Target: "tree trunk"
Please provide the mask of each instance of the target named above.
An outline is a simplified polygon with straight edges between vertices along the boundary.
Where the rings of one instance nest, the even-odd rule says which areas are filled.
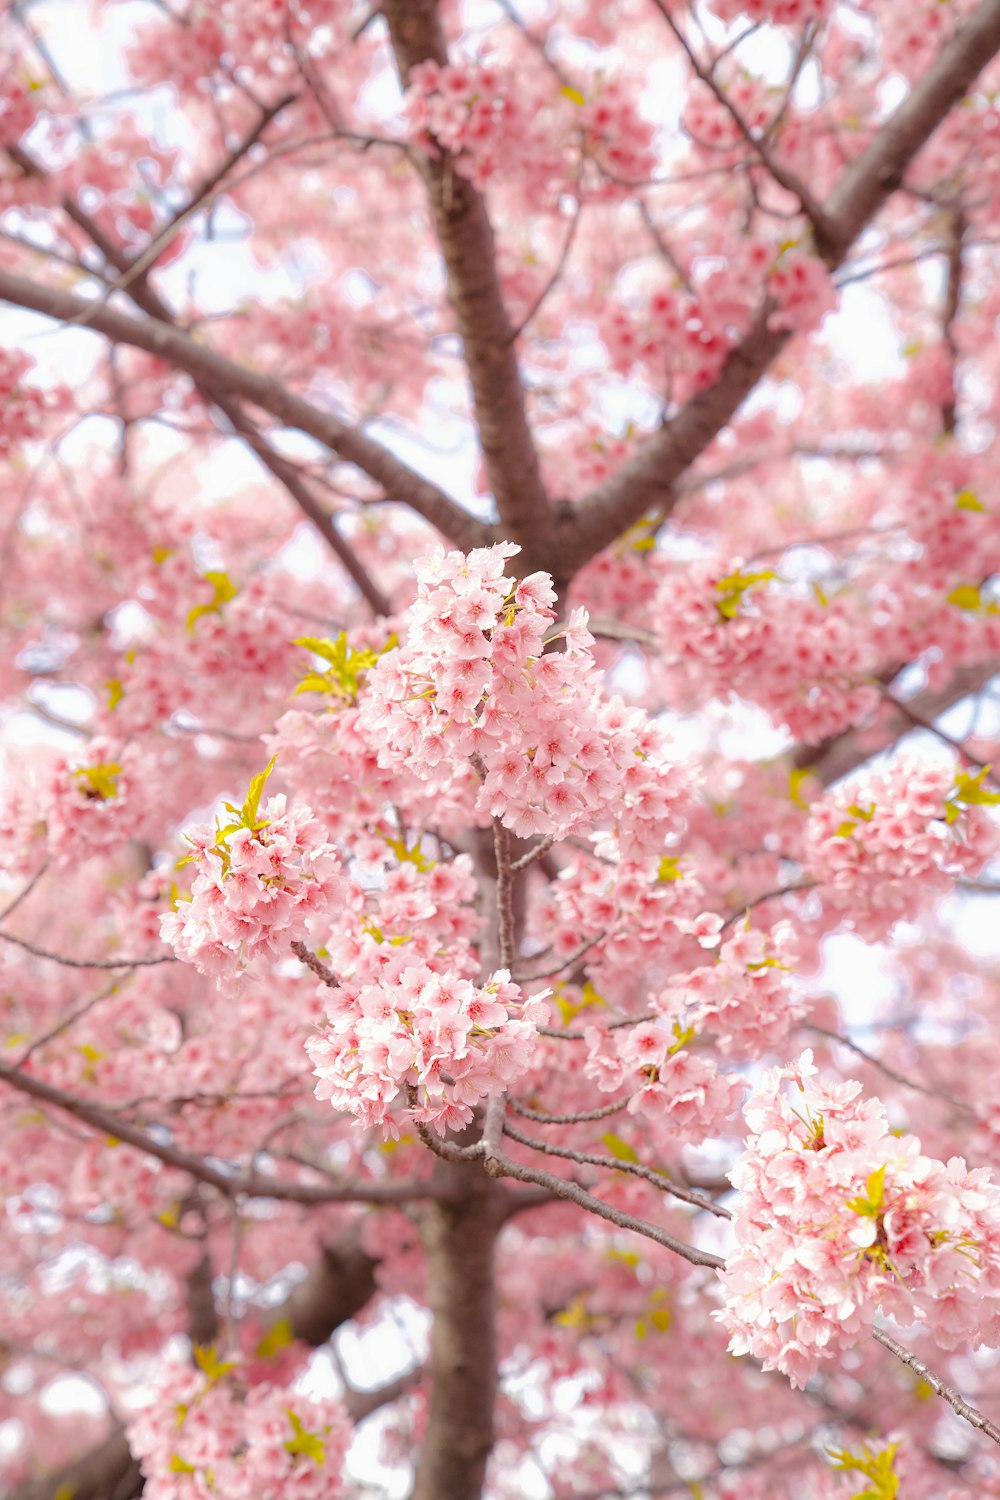
[[[503,1188],[483,1173],[480,1162],[440,1165],[445,1171],[462,1176],[467,1190],[458,1201],[429,1204],[422,1214],[422,1232],[427,1263],[429,1305],[434,1319],[428,1368],[431,1389],[428,1428],[418,1464],[411,1500],[479,1500],[494,1438],[493,1422],[497,1383],[496,1323],[494,1254],[497,1236],[508,1208]]]

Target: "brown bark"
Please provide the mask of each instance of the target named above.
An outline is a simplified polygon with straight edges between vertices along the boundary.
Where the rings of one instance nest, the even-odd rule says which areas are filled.
[[[768,329],[765,311],[742,343],[732,351],[715,386],[697,395],[613,475],[592,490],[566,518],[556,545],[564,570],[575,571],[653,506],[669,513],[676,501],[675,482],[731,419],[791,335]],[[982,0],[845,175],[822,207],[823,235],[820,250],[831,270],[841,264],[855,239],[900,184],[914,157],[1000,48],[1000,0]]]
[[[408,505],[464,550],[488,543],[491,530],[461,509],[441,488],[423,477],[353,425],[313,406],[309,401],[284,388],[276,378],[246,368],[198,342],[179,329],[149,317],[138,318],[112,308],[98,300],[83,298],[0,270],[0,299],[74,326],[90,327],[113,343],[136,347],[189,374],[196,384],[228,389],[237,398],[258,406],[288,426],[309,435],[382,485],[388,497]]]
[[[421,1225],[427,1265],[428,1303],[434,1318],[427,1371],[430,1381],[430,1402],[426,1437],[420,1454],[411,1500],[479,1500],[494,1438],[493,1417],[497,1385],[496,1321],[494,1259],[497,1235],[509,1211],[509,1197],[501,1185],[485,1175],[479,1161],[464,1164],[439,1162],[440,1173],[461,1180],[463,1192],[454,1202],[432,1203],[423,1211]]]
[[[483,195],[456,170],[449,152],[424,156],[423,169],[433,224],[447,272],[448,295],[461,337],[484,462],[496,502],[503,538],[520,543],[524,553],[519,565],[526,571],[553,567],[553,514],[541,478],[537,452],[527,415],[512,326],[503,299],[496,262],[494,233]],[[383,6],[404,88],[412,67],[429,59],[444,67],[448,58],[436,0],[388,0]]]
[[[316,1348],[326,1342],[334,1330],[359,1313],[376,1294],[375,1269],[377,1262],[361,1248],[358,1230],[352,1229],[333,1245],[325,1247],[304,1280],[293,1289],[286,1301],[274,1310],[273,1321],[287,1320],[295,1337]],[[20,1485],[9,1495],[8,1500],[56,1500],[56,1496],[71,1493],[71,1500],[131,1500],[142,1492],[143,1476],[131,1454],[122,1429],[116,1428],[99,1446],[56,1471]]]

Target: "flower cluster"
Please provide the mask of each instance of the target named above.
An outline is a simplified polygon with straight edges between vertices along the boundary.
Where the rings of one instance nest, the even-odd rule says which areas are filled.
[[[832,0],[712,0],[711,8],[720,19],[731,21],[737,20],[800,27],[808,23],[822,20],[831,8]]]
[[[769,569],[743,568],[739,562],[693,564],[668,575],[653,606],[656,629],[662,643],[663,661],[685,697],[728,696],[735,692],[760,705],[779,723],[784,723],[795,737],[814,744],[871,715],[878,703],[878,692],[870,680],[876,665],[872,646],[849,614],[851,600],[803,598],[770,589],[776,575]]]
[[[137,757],[135,750],[98,737],[73,754],[60,758],[41,790],[41,806],[51,858],[58,864],[73,864],[81,859],[111,852],[136,831],[136,812],[129,804],[130,785],[134,783]]]
[[[329,1007],[327,1031],[308,1039],[306,1046],[319,1079],[316,1096],[356,1115],[366,1126],[381,1126],[387,1135],[399,1135],[389,1107],[403,1091],[415,1120],[441,1132],[470,1123],[473,1106],[485,1097],[501,1093],[529,1062],[537,1026],[548,1014],[542,995],[527,999],[502,969],[480,985],[435,972],[424,963],[413,963],[403,947],[388,947],[378,982],[340,984]]]
[[[709,1032],[722,1052],[755,1057],[781,1043],[802,1012],[789,979],[797,959],[794,930],[790,922],[780,921],[768,931],[751,928],[747,918],[722,942],[716,963],[673,976],[654,1006],[671,1014],[681,998],[688,1004],[688,1022],[698,1033]]]
[[[827,267],[819,257],[791,247],[781,254],[768,280],[768,289],[777,306],[770,318],[770,327],[797,332],[807,332],[819,326],[825,314],[837,308],[837,291]]]
[[[807,1050],[797,1064],[768,1071],[746,1107],[746,1119],[751,1133],[730,1177],[739,1195],[735,1212],[736,1247],[720,1273],[726,1306],[716,1314],[730,1332],[730,1352],[749,1353],[803,1386],[820,1362],[851,1346],[880,1310],[905,1324],[920,1318],[942,1347],[996,1342],[1000,1334],[1000,1192],[983,1169],[970,1170],[955,1156],[945,1164],[921,1154],[919,1140],[891,1132],[880,1100],[863,1100],[857,1081],[805,1083],[817,1071]]]
[[[129,1448],[141,1464],[148,1500],[213,1500],[221,1494],[232,1500],[338,1500],[346,1491],[343,1462],[350,1439],[350,1426],[339,1403],[306,1399],[291,1388],[261,1383],[246,1389],[238,1362],[220,1361],[211,1350],[197,1349],[198,1368],[171,1366],[159,1383],[153,1402],[126,1424]]]
[[[935,761],[903,755],[882,772],[860,774],[840,783],[835,791],[811,804],[804,859],[808,872],[828,889],[829,898],[863,922],[870,918],[884,925],[914,908],[917,891],[921,903],[949,889],[956,874],[976,872],[997,849],[1000,830],[986,809],[1000,802],[1000,793],[987,785],[985,772],[964,772],[948,761]]]
[[[57,410],[64,404],[65,392],[58,388],[47,390],[35,385],[25,384],[23,378],[35,362],[20,351],[0,348],[0,459],[7,459],[20,445],[41,437],[46,414]]]
[[[562,634],[564,650],[545,653],[544,631],[553,617],[551,580],[539,573],[516,582],[504,575],[504,564],[519,549],[506,543],[465,555],[453,552],[416,565],[420,586],[406,643],[381,657],[370,675],[360,720],[379,749],[382,766],[404,765],[431,781],[450,769],[456,757],[469,757],[481,777],[477,811],[499,819],[518,836],[564,834],[612,816],[633,843],[662,841],[663,820],[673,815],[688,786],[682,771],[666,759],[659,732],[643,712],[601,695],[601,676],[594,661],[582,611],[576,611]]]
[[[273,960],[294,940],[303,938],[317,921],[330,918],[344,894],[346,884],[336,849],[325,841],[324,830],[306,806],[287,810],[284,795],[272,797],[261,807],[260,798],[268,771],[255,778],[242,809],[225,804],[235,820],[221,827],[200,826],[187,833],[194,852],[187,858],[198,867],[189,899],[161,917],[161,937],[182,959],[221,982],[242,974],[256,959]]]
[[[452,63],[442,67],[433,61],[426,61],[410,69],[406,106],[411,137],[450,151],[456,169],[480,188],[499,176],[517,176],[529,170],[546,197],[546,183],[558,184],[565,175],[557,152],[549,143],[548,134],[537,126],[546,101],[530,93],[530,80],[515,81],[511,74],[484,62]]]
[[[735,1112],[743,1095],[742,1079],[721,1073],[709,1058],[688,1049],[695,1033],[675,1021],[671,1027],[663,1019],[613,1031],[593,1026],[584,1029],[588,1052],[583,1075],[594,1080],[601,1092],[614,1092],[630,1086],[634,1088],[627,1110],[654,1125],[667,1127],[671,1144],[700,1141],[718,1132],[724,1120]]]

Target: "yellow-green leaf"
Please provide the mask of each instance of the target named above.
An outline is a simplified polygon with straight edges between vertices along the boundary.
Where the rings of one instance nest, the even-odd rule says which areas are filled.
[[[968,772],[959,772],[956,778],[956,785],[950,796],[950,802],[966,805],[1000,805],[1000,791],[992,791],[985,786],[984,782],[991,769],[991,765],[985,765],[974,776]]]
[[[94,765],[82,767],[72,772],[73,778],[85,782],[84,795],[97,800],[108,801],[118,796],[118,780],[123,768],[120,763],[99,763]]]
[[[794,768],[789,773],[789,796],[794,805],[804,810],[808,810],[809,804],[803,797],[801,791],[803,785],[809,778],[811,773],[808,769]]]
[[[986,508],[971,490],[964,489],[956,495],[956,509],[974,512],[984,512]]]
[[[220,1361],[215,1345],[206,1346],[195,1344],[193,1348],[193,1352],[196,1364],[210,1383],[214,1383],[236,1367],[236,1361]]]
[[[193,633],[197,620],[210,613],[221,614],[223,605],[237,596],[238,590],[226,572],[219,570],[209,570],[202,577],[212,586],[213,596],[211,603],[195,605],[189,612],[187,618],[187,630]]]
[[[325,1444],[320,1436],[305,1429],[294,1411],[288,1409],[286,1413],[293,1428],[293,1437],[284,1443],[285,1450],[291,1454],[301,1454],[312,1459],[319,1466],[323,1466],[325,1455]]]
[[[566,1308],[555,1314],[554,1321],[559,1326],[570,1329],[579,1329],[584,1330],[592,1326],[594,1320],[587,1311],[582,1294],[577,1294]]]
[[[294,1343],[295,1337],[290,1321],[286,1318],[282,1318],[273,1324],[257,1345],[256,1354],[263,1358],[272,1358],[283,1349]]]
[[[946,602],[967,611],[975,611],[982,608],[982,600],[980,590],[975,584],[962,584],[953,589],[946,597]]]
[[[601,1136],[601,1141],[611,1156],[618,1160],[637,1163],[639,1159],[633,1147],[613,1133],[608,1133]]]
[[[665,856],[660,860],[657,879],[661,882],[671,882],[681,879],[683,875],[680,858]]]
[[[668,1331],[672,1322],[672,1314],[668,1307],[662,1306],[652,1309],[649,1315],[649,1322],[656,1331],[663,1333]]]
[[[106,682],[104,685],[108,695],[108,708],[112,713],[124,696],[124,690],[123,685],[120,679],[113,679]]]
[[[570,85],[564,85],[560,90],[561,94],[572,102],[581,107],[585,105],[586,100],[584,95],[581,91]]]
[[[192,1465],[175,1453],[170,1459],[169,1468],[169,1472],[184,1474],[192,1474],[196,1472],[196,1466]]]
[[[761,570],[745,573],[738,571],[720,578],[715,585],[715,590],[721,597],[716,600],[716,610],[725,619],[734,619],[738,613],[744,594],[755,587],[777,579],[778,575],[772,570]]]
[[[276,763],[276,756],[272,756],[264,770],[252,778],[247,795],[242,808],[242,815],[246,825],[251,826],[256,822],[258,814],[260,801],[263,789]]]

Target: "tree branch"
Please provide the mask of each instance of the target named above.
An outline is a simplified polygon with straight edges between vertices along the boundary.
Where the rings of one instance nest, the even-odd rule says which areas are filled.
[[[725,426],[791,336],[788,331],[768,328],[769,309],[765,307],[742,342],[731,352],[716,384],[691,398],[678,414],[614,473],[575,505],[556,539],[561,568],[573,573],[654,505],[669,513],[675,502],[674,483]],[[907,167],[954,105],[1000,49],[1000,0],[980,0],[980,4],[944,47],[889,120],[877,132],[867,148],[848,169],[822,208],[825,231],[821,251],[831,270],[840,264],[857,236],[900,184]]]
[[[487,1165],[494,1175],[546,1187],[555,1197],[569,1201],[621,1228],[633,1231],[673,1251],[692,1264],[717,1269],[723,1268],[725,1262],[723,1258],[689,1245],[646,1221],[638,1219],[619,1210],[604,1202],[576,1183],[549,1172],[525,1166],[506,1157],[497,1156]]]
[[[289,428],[300,430],[376,480],[394,500],[409,506],[464,551],[489,543],[491,529],[464,512],[443,490],[417,473],[357,427],[313,406],[310,402],[286,389],[275,377],[250,370],[198,342],[179,329],[150,317],[138,318],[56,288],[47,287],[5,271],[0,271],[0,299],[64,323],[89,327],[114,343],[136,347],[188,374],[200,386],[219,387],[266,410]]]
[[[358,1228],[354,1226],[332,1245],[324,1246],[303,1280],[296,1285],[285,1300],[270,1312],[270,1321],[287,1323],[293,1337],[315,1348],[324,1345],[336,1329],[357,1315],[376,1296],[375,1261],[361,1246]],[[73,1500],[131,1500],[142,1491],[143,1479],[138,1463],[132,1458],[123,1432],[118,1427],[99,1446],[51,1474],[24,1482],[11,1493],[7,1500],[54,1500],[71,1494]]]
[[[229,1174],[214,1167],[204,1158],[153,1138],[149,1133],[110,1110],[57,1088],[0,1060],[0,1081],[48,1105],[64,1111],[103,1135],[128,1144],[161,1161],[164,1165],[187,1173],[194,1178],[216,1188],[225,1198],[258,1197],[307,1204],[346,1202],[369,1203],[404,1203],[420,1198],[442,1197],[442,1185],[432,1180],[405,1180],[319,1185],[314,1186],[286,1181],[259,1173]]]
[[[928,1366],[908,1349],[893,1338],[883,1329],[877,1327],[872,1330],[875,1339],[911,1369],[951,1406],[957,1415],[990,1438],[995,1443],[1000,1444],[1000,1429],[976,1408],[964,1400],[960,1393],[931,1371]]]
[[[541,477],[538,456],[528,420],[515,345],[515,335],[503,299],[496,262],[494,233],[482,194],[456,168],[449,152],[438,150],[424,155],[422,167],[434,226],[448,276],[448,296],[461,336],[483,456],[505,538],[519,543],[523,550],[519,565],[527,572],[541,567],[553,572],[553,513]],[[447,49],[436,0],[387,0],[383,6],[403,87],[407,86],[411,68],[428,60],[447,66]]]

